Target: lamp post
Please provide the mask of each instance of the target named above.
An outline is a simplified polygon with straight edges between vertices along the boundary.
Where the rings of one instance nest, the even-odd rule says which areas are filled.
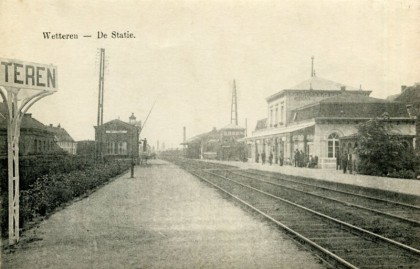
[[[134,178],[134,168],[135,164],[134,157],[134,147],[136,143],[136,138],[138,131],[137,133],[138,128],[136,126],[136,118],[134,115],[134,113],[131,113],[133,114],[129,117],[129,121],[133,126],[133,127],[130,139],[131,141],[131,178]]]

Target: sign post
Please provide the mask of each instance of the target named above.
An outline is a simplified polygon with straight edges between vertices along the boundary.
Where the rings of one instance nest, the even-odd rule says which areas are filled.
[[[7,107],[8,114],[6,115],[7,123],[8,161],[8,221],[9,245],[13,245],[19,241],[19,147],[20,127],[23,116],[33,104],[44,97],[52,94],[57,91],[57,68],[52,65],[47,65],[0,58],[0,94]]]

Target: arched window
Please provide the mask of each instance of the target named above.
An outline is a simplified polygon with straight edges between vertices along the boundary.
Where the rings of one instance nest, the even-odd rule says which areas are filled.
[[[338,157],[339,149],[339,136],[337,133],[333,133],[328,136],[328,157],[330,158],[334,158]]]

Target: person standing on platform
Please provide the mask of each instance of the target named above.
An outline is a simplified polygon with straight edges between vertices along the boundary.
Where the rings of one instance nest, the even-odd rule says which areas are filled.
[[[266,156],[265,152],[262,152],[261,156],[262,160],[262,165],[266,164],[265,163]]]
[[[295,167],[298,167],[298,165],[300,157],[299,151],[297,148],[295,151],[294,161],[295,163]]]
[[[299,161],[299,167],[303,167],[304,165],[305,153],[301,150],[300,149],[299,158],[300,156]]]
[[[269,164],[272,165],[273,161],[273,154],[274,153],[270,152],[269,159]]]
[[[347,152],[344,152],[342,156],[341,162],[343,170],[343,173],[346,173],[347,172],[348,160],[348,156]]]

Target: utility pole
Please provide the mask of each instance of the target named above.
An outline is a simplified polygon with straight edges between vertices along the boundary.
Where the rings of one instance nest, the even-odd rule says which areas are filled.
[[[238,124],[238,117],[237,102],[236,85],[236,83],[234,79],[233,82],[232,98],[231,109],[231,124],[239,125]]]
[[[101,47],[100,52],[100,61],[99,66],[100,64],[99,73],[99,82],[98,101],[98,105],[97,126],[97,133],[98,135],[96,143],[96,154],[97,160],[102,161],[103,157],[103,134],[101,129],[100,128],[103,124],[103,119],[104,97],[104,81],[105,59],[105,49]]]

